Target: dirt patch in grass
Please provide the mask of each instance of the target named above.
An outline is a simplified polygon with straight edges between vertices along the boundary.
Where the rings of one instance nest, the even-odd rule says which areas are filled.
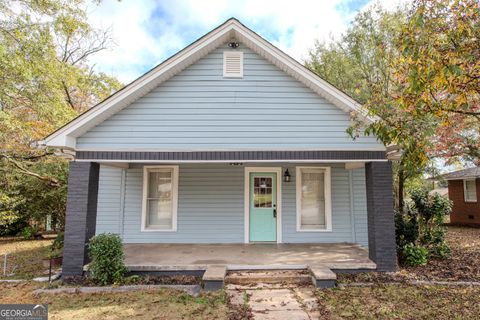
[[[316,294],[321,304],[322,319],[477,319],[480,312],[479,298],[480,294],[480,288],[469,287],[455,288],[440,286],[417,286],[395,285],[384,285],[386,286],[363,287],[351,287],[340,289],[317,290]]]
[[[42,259],[47,258],[52,240],[28,240],[8,239],[0,238],[0,257],[1,267],[0,278],[7,279],[31,279],[34,277],[43,275],[45,269],[42,264]],[[8,253],[7,263],[10,273],[13,269],[14,275],[9,277],[3,276],[3,269],[4,255]]]
[[[424,280],[447,281],[480,281],[480,228],[460,227],[454,227],[450,226],[447,233],[446,240],[450,247],[451,251],[451,256],[445,259],[431,258],[426,266],[408,267],[404,267],[400,268],[399,272],[391,273],[370,273],[354,275],[342,275],[338,277],[341,282],[403,282],[409,280]]]
[[[122,283],[118,283],[117,285],[197,285],[201,284],[201,277],[185,275],[157,276],[141,276],[134,275],[125,278]],[[58,286],[99,286],[99,284],[94,281],[90,278],[86,277],[69,277],[55,283]]]
[[[197,297],[193,297],[185,293],[167,289],[162,289],[154,291],[142,291],[115,293],[75,294],[42,295],[34,296],[31,292],[40,286],[38,285],[29,282],[13,284],[0,283],[0,290],[2,303],[36,303],[49,304],[49,319],[122,319],[126,318],[143,319],[228,319],[225,295],[223,291],[211,293],[202,293]]]

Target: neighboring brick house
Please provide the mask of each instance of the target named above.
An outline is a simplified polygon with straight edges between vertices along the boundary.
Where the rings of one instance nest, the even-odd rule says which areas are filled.
[[[451,223],[458,224],[475,224],[480,225],[480,203],[478,200],[480,197],[480,167],[471,168],[457,171],[442,175],[442,178],[448,181],[448,191],[449,199],[453,201],[453,206],[451,216]]]

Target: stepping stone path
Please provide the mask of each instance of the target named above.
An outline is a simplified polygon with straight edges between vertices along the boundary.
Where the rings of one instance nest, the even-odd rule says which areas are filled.
[[[321,316],[318,310],[319,303],[314,293],[316,288],[310,283],[304,283],[281,281],[278,279],[283,277],[288,278],[292,277],[292,270],[286,276],[284,271],[270,271],[262,271],[263,282],[251,283],[248,285],[244,279],[240,284],[235,284],[229,283],[229,276],[227,276],[225,290],[229,298],[230,304],[239,306],[247,304],[250,309],[255,319],[275,319],[280,320],[285,319],[290,320],[317,319]],[[233,282],[241,282],[237,280],[242,276],[237,273],[232,276]],[[298,275],[301,280],[303,273],[300,271]],[[254,275],[251,279],[257,279]]]

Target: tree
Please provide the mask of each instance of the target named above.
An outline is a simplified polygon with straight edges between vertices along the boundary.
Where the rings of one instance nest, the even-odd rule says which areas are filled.
[[[400,8],[392,12],[384,10],[378,4],[366,10],[357,14],[351,26],[341,38],[329,44],[315,43],[315,48],[310,53],[306,66],[366,106],[366,112],[373,117],[379,117],[381,120],[372,125],[366,127],[358,121],[350,128],[349,132],[354,138],[360,130],[364,130],[368,134],[375,134],[385,144],[397,144],[401,146],[404,152],[400,161],[395,167],[397,202],[399,209],[403,209],[404,180],[416,176],[427,163],[427,158],[423,147],[425,138],[423,129],[420,123],[411,122],[405,115],[384,102],[391,97],[394,91],[394,61],[400,57],[401,53],[396,43],[407,17],[406,9]]]
[[[442,157],[448,161],[463,160],[480,165],[480,2],[476,0],[416,0],[413,5],[408,17],[408,23],[403,26],[398,43],[402,55],[395,65],[396,70],[395,81],[397,85],[396,93],[391,100],[397,107],[407,111],[415,121],[427,121],[430,126],[429,130],[433,132],[431,142],[427,147],[431,156]]]
[[[0,0],[0,200],[0,215],[4,212],[8,212],[11,218],[13,212],[22,217],[43,214],[60,212],[59,220],[64,211],[65,193],[66,161],[52,156],[54,150],[41,150],[35,147],[35,143],[82,112],[107,97],[122,86],[117,80],[105,74],[96,72],[88,63],[90,56],[112,45],[109,32],[93,28],[87,23],[86,0],[72,0],[68,1],[56,0],[22,0],[14,1]],[[58,207],[48,208],[47,196],[58,201]],[[37,206],[33,207],[32,198]]]

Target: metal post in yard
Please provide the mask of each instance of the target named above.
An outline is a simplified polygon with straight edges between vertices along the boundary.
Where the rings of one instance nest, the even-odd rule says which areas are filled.
[[[50,257],[49,262],[49,283],[51,283],[52,266],[52,257]]]
[[[4,277],[6,275],[7,261],[8,252],[6,252],[4,256],[4,264],[3,273]]]

